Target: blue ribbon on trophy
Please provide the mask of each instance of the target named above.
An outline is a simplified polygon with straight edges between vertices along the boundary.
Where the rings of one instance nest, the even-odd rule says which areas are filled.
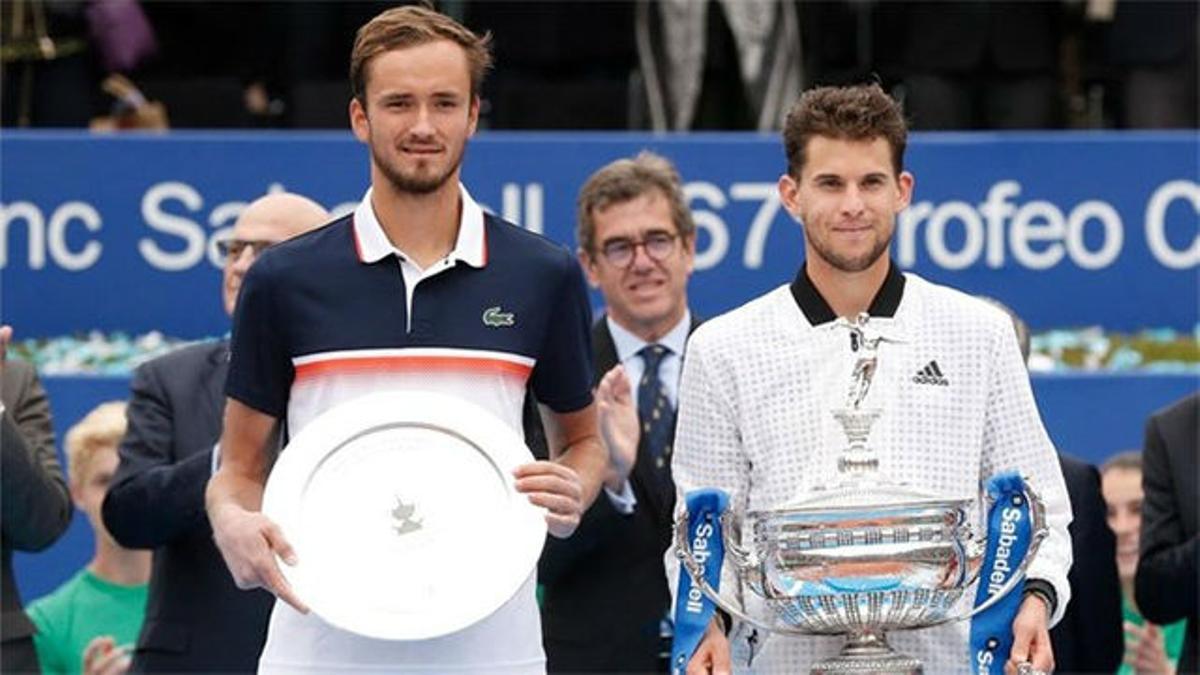
[[[694,558],[704,567],[704,579],[714,589],[719,589],[721,570],[725,552],[720,517],[728,505],[729,497],[724,491],[712,488],[690,491],[685,498],[688,517],[688,537]],[[681,564],[674,615],[674,635],[671,658],[671,671],[673,675],[682,675],[701,641],[715,611],[715,604],[693,580],[687,570]]]
[[[1029,504],[1024,493],[1024,480],[1015,472],[1006,472],[992,477],[985,488],[992,502],[988,516],[988,540],[974,605],[979,605],[999,591],[1016,572],[1027,552],[1032,539],[1033,529]],[[1018,582],[1015,588],[995,604],[976,615],[972,620],[970,630],[970,649],[973,672],[978,674],[1002,672],[1013,645],[1012,623],[1021,603],[1023,582]]]

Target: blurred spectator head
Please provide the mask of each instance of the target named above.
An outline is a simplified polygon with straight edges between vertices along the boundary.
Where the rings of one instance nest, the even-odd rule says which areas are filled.
[[[1117,538],[1117,556],[1118,574],[1123,584],[1131,583],[1137,568],[1141,522],[1141,508],[1143,499],[1142,476],[1142,457],[1140,451],[1125,451],[1114,456],[1101,465],[1102,493],[1107,506],[1107,522]]]
[[[877,83],[843,87],[818,87],[805,92],[793,106],[787,117],[783,133],[789,175],[798,179],[804,166],[809,139],[818,136],[837,140],[866,141],[882,138],[889,144],[895,176],[899,176],[903,170],[903,158],[907,141],[907,126],[900,104],[889,96]]]
[[[125,403],[117,400],[100,404],[68,431],[65,440],[67,459],[67,471],[72,498],[78,508],[86,514],[96,535],[111,539],[103,524],[100,512],[101,504],[118,465],[117,448],[126,430]]]
[[[242,212],[236,222],[231,236],[220,244],[225,260],[223,278],[223,298],[226,311],[232,317],[243,278],[264,248],[312,229],[328,221],[330,216],[322,206],[304,196],[288,193],[272,193],[258,199],[247,206]]]
[[[619,159],[601,168],[589,177],[579,194],[577,232],[580,262],[591,284],[602,291],[609,316],[621,326],[648,341],[656,340],[680,322],[686,313],[688,280],[694,268],[695,225],[683,195],[680,177],[675,167],[665,158],[649,152],[643,152],[631,159]]]
[[[649,151],[643,151],[633,158],[621,158],[606,165],[590,176],[581,190],[577,202],[577,242],[580,249],[590,255],[596,255],[596,238],[595,215],[613,205],[630,201],[645,194],[656,193],[667,200],[674,232],[685,240],[691,240],[695,231],[695,225],[683,193],[681,179],[674,165],[664,157]]]
[[[350,78],[354,96],[365,108],[370,61],[383,52],[417,46],[441,40],[451,41],[462,48],[467,59],[472,93],[478,97],[486,71],[491,67],[491,34],[477,35],[454,20],[427,7],[411,5],[390,9],[376,16],[358,30],[351,54]]]

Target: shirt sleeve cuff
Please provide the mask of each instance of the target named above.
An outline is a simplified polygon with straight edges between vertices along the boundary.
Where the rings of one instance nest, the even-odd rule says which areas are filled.
[[[627,478],[623,483],[621,491],[618,493],[613,491],[606,486],[604,488],[607,497],[615,510],[623,515],[629,515],[633,513],[637,504],[637,499],[633,492],[630,482]]]
[[[1048,612],[1048,617],[1053,617],[1057,607],[1057,594],[1052,584],[1046,580],[1030,578],[1026,580],[1024,587],[1023,595],[1026,596],[1033,594],[1038,596],[1046,603]]]
[[[213,445],[211,457],[211,475],[215,475],[218,471],[220,467],[221,450],[219,443]]]

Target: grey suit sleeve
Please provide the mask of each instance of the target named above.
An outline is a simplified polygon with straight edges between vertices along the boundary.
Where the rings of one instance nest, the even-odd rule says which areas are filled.
[[[49,404],[44,389],[30,366],[11,361],[4,366],[5,411],[0,422],[0,466],[3,536],[10,545],[17,550],[38,551],[50,546],[68,527],[72,513],[71,500],[56,453]]]
[[[1195,614],[1195,603],[1199,588],[1197,560],[1200,556],[1200,540],[1199,536],[1185,537],[1180,515],[1185,508],[1196,509],[1196,504],[1178,504],[1175,480],[1195,480],[1195,475],[1183,475],[1179,467],[1173,470],[1159,419],[1156,415],[1147,422],[1143,455],[1143,482],[1144,494],[1139,562],[1135,582],[1135,597],[1139,608],[1148,620],[1161,624],[1169,623]]]
[[[204,491],[211,473],[212,447],[182,453],[175,445],[175,414],[188,412],[175,410],[160,379],[156,365],[152,361],[136,370],[131,386],[131,396],[127,410],[128,428],[119,448],[120,464],[103,504],[102,511],[105,524],[118,542],[129,548],[155,548],[166,544],[199,527],[208,527],[204,506]]]

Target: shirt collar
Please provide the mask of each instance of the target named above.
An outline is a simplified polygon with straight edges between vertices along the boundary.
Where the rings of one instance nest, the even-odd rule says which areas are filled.
[[[618,324],[610,316],[606,316],[606,322],[613,340],[619,362],[623,363],[638,354],[641,349],[651,344]],[[679,322],[656,343],[665,346],[678,356],[682,355],[688,336],[691,323],[690,310],[685,309],[685,313]]]
[[[812,326],[817,326],[834,321],[837,317],[830,306],[813,284],[807,273],[806,265],[801,267],[790,287],[793,298]],[[871,317],[894,318],[902,298],[905,284],[905,277],[899,271],[894,261],[889,259],[888,272],[881,286],[874,297],[867,311]]]
[[[463,262],[477,268],[485,267],[487,259],[487,248],[483,211],[460,182],[459,186],[462,208],[456,243],[446,258]],[[399,257],[405,255],[390,242],[376,216],[371,202],[372,188],[368,188],[363,198],[355,210],[353,217],[356,249],[361,263],[373,263],[393,254]]]

